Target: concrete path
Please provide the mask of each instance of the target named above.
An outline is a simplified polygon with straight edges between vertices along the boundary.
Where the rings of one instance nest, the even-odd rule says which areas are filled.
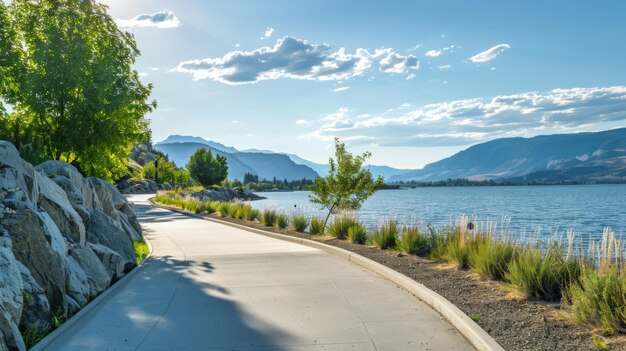
[[[57,338],[46,350],[337,350],[472,350],[470,344],[448,323],[426,305],[407,292],[379,276],[339,257],[311,248],[270,238],[243,230],[153,207],[147,201],[148,195],[131,196],[135,204],[146,234],[153,246],[153,257],[132,277],[123,281],[105,300]]]

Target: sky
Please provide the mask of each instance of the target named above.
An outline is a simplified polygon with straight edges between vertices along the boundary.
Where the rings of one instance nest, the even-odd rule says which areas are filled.
[[[159,107],[149,115],[154,143],[174,134],[198,136],[244,150],[249,148],[294,153],[312,161],[325,163],[333,153],[333,137],[339,137],[354,152],[372,151],[371,163],[403,168],[419,168],[478,143],[498,138],[602,130],[626,126],[626,48],[624,44],[626,1],[550,1],[393,1],[307,1],[105,0],[119,26],[134,34],[142,55],[135,65],[143,81],[154,85],[153,96]]]

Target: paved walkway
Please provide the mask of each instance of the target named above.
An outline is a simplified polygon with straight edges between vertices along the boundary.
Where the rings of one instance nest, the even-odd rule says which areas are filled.
[[[131,196],[135,204],[146,234],[154,248],[153,256],[139,272],[127,280],[86,316],[62,334],[45,350],[350,350],[472,350],[471,346],[449,323],[409,293],[377,275],[343,259],[319,250],[270,238],[232,227],[191,217],[150,206],[145,195]]]

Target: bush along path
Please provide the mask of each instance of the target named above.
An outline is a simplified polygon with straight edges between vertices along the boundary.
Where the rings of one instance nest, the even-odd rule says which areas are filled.
[[[591,243],[585,256],[573,249],[572,242],[562,243],[555,241],[539,244],[519,244],[501,237],[494,238],[492,230],[481,231],[462,217],[456,225],[441,229],[429,228],[429,233],[422,233],[417,227],[401,227],[391,219],[369,234],[355,216],[337,215],[322,234],[324,218],[309,218],[298,212],[288,216],[280,210],[269,208],[259,212],[245,203],[201,202],[184,198],[170,192],[163,192],[154,200],[158,203],[261,229],[323,242],[349,250],[374,260],[410,277],[437,292],[455,304],[489,333],[507,350],[527,349],[532,350],[560,349],[567,350],[594,350],[609,347],[615,350],[626,350],[626,344],[620,334],[624,331],[626,284],[621,261],[623,247],[608,227],[601,242]]]
[[[47,161],[35,167],[23,160],[13,145],[0,140],[0,350],[26,350],[74,314],[137,265],[138,258],[145,250],[141,229],[135,212],[127,201],[112,184],[97,178],[85,178],[71,165],[58,161]]]

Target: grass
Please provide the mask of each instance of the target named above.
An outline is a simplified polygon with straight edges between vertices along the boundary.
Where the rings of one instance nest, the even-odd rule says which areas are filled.
[[[266,208],[260,213],[259,218],[258,217],[260,223],[266,226],[273,226],[276,221],[277,211],[274,209],[270,208]]]
[[[141,241],[133,241],[134,253],[135,253],[136,261],[137,265],[140,265],[145,259],[148,256],[149,252],[149,248],[147,244],[145,242]]]
[[[372,240],[373,244],[383,249],[394,248],[396,245],[398,240],[398,236],[397,221],[393,219],[388,219],[373,233]]]
[[[216,211],[220,217],[224,217],[229,216],[229,212],[231,208],[231,206],[229,203],[225,202],[219,202],[216,208]]]
[[[400,238],[397,243],[398,248],[401,252],[409,254],[426,254],[429,250],[429,245],[428,238],[420,234],[418,227],[404,227],[401,232]]]
[[[50,331],[48,328],[44,329],[40,329],[29,327],[21,333],[25,344],[27,349],[31,348],[44,338]]]
[[[359,222],[349,227],[347,231],[347,240],[353,243],[358,244],[365,244],[368,239],[367,231],[363,224]]]
[[[608,335],[613,335],[620,331],[624,331],[626,324],[626,278],[616,265],[601,270],[597,270],[593,267],[584,267],[580,276],[578,282],[571,284],[568,291],[567,298],[571,304],[571,307],[578,321],[596,327],[601,327]]]
[[[498,241],[494,241],[489,234],[486,237],[476,241],[474,250],[470,252],[469,263],[473,271],[484,277],[490,278],[494,280],[503,280],[505,275],[508,271],[508,266],[514,257],[515,249],[514,245],[508,242]]]
[[[291,222],[291,228],[296,231],[299,232],[305,232],[305,231],[309,225],[309,220],[304,214],[300,213],[296,213],[292,214],[290,222]]]
[[[324,219],[323,219],[319,217],[312,217],[309,224],[309,230],[311,234],[316,235],[323,235],[324,233]]]
[[[468,314],[468,317],[475,322],[479,322],[481,318],[482,317],[478,314]]]
[[[595,334],[593,335],[592,336],[592,341],[597,350],[609,350],[610,348],[607,342],[600,336]]]
[[[561,299],[563,293],[571,281],[577,279],[579,272],[579,266],[578,262],[566,258],[560,245],[555,243],[548,245],[545,251],[536,246],[527,246],[518,251],[508,266],[508,272],[505,273],[505,279],[529,298],[537,298],[549,301],[556,301]]]
[[[277,212],[275,216],[274,222],[273,225],[277,228],[284,229],[288,227],[289,223],[289,217],[283,212]]]
[[[338,239],[346,239],[348,236],[348,230],[350,227],[362,225],[358,221],[354,216],[346,215],[339,215],[334,217],[332,221],[328,226],[327,230],[327,234]]]
[[[253,208],[252,206],[248,205],[243,205],[240,210],[240,214],[242,219],[249,221],[253,221],[256,220],[259,215],[259,211]]]

